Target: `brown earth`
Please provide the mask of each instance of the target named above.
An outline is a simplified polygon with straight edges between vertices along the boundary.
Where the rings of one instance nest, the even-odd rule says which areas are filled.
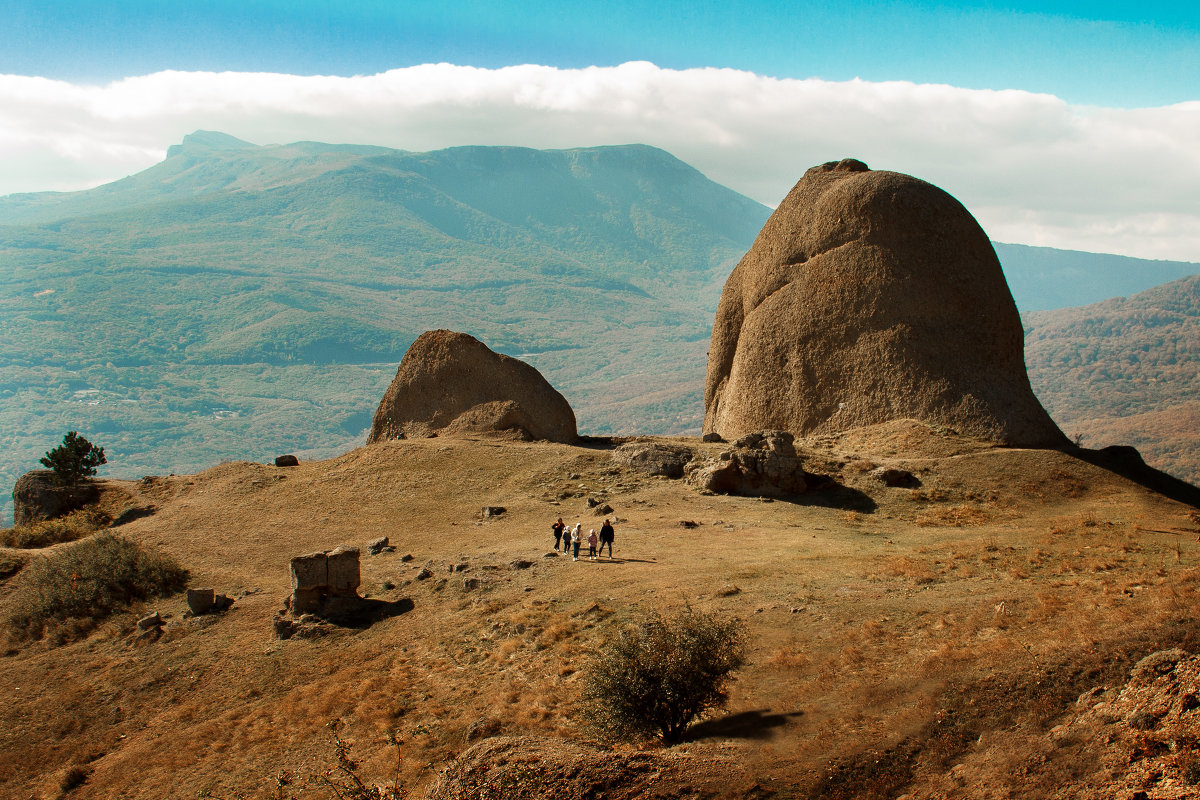
[[[1034,396],[1024,366],[1022,324],[994,250],[979,224],[957,200],[933,185],[900,173],[870,170],[858,160],[846,159],[810,168],[767,221],[750,250],[731,273],[724,287],[713,328],[706,379],[704,430],[733,439],[761,430],[783,430],[799,435],[831,433],[911,417],[1015,446],[1061,446],[1066,440]]]
[[[1,663],[0,797],[54,797],[91,798],[274,797],[282,772],[296,797],[330,797],[302,780],[332,766],[331,726],[351,745],[362,775],[384,783],[396,774],[391,736],[400,738],[400,779],[418,798],[440,781],[446,797],[518,797],[524,780],[554,780],[564,796],[585,796],[599,774],[616,795],[651,785],[658,797],[1060,797],[1065,787],[1089,787],[1073,796],[1114,797],[1129,781],[1092,779],[1094,753],[1082,748],[1045,748],[1086,690],[1118,691],[1133,664],[1148,653],[1176,646],[1200,652],[1200,562],[1196,510],[1064,452],[998,448],[983,440],[944,435],[918,422],[901,422],[796,442],[807,469],[837,482],[792,501],[707,495],[679,480],[648,476],[611,459],[616,442],[531,443],[472,438],[389,441],[293,468],[229,462],[196,475],[107,484],[158,510],[119,527],[119,533],[171,553],[192,571],[192,586],[211,586],[237,600],[224,615],[183,619],[184,597],[174,595],[112,620],[84,641],[11,643]],[[742,619],[749,641],[748,665],[735,677],[727,710],[700,722],[682,746],[603,742],[590,729],[580,698],[589,654],[642,613],[688,606]],[[373,625],[306,640],[274,638],[271,621],[289,591],[288,558],[387,535],[397,551],[362,558],[362,593],[384,601],[412,600],[412,610]],[[554,518],[593,524],[588,497],[616,508],[616,560],[546,558]],[[132,620],[150,609],[169,617],[165,637],[151,644],[131,644]],[[1172,794],[1158,794],[1151,769],[1139,778],[1151,797],[1192,797],[1184,765],[1159,772]],[[910,470],[918,488],[888,488],[874,473],[879,466]],[[711,457],[727,445],[665,439]],[[1195,739],[1177,742],[1177,761],[1198,753]],[[487,793],[470,783],[494,769],[497,782]],[[0,583],[0,612],[21,576]],[[502,516],[480,519],[484,505],[508,508]],[[591,756],[608,760],[590,774]]]

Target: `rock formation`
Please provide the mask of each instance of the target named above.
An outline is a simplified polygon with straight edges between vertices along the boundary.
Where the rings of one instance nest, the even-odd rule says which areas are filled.
[[[14,525],[27,526],[41,520],[53,519],[97,501],[101,495],[97,486],[93,481],[83,480],[75,487],[60,484],[52,470],[34,470],[23,475],[15,482],[12,495],[14,504]]]
[[[808,488],[802,461],[795,451],[793,435],[782,430],[750,434],[738,439],[730,450],[722,452],[717,458],[688,465],[688,481],[701,488],[718,493],[754,496],[785,496],[801,494]]]
[[[294,615],[314,614],[326,618],[336,618],[357,612],[363,603],[357,592],[360,582],[360,551],[357,547],[340,546],[332,551],[314,553],[292,558],[290,564],[292,592],[287,601],[287,608]]]
[[[470,335],[444,330],[424,332],[407,351],[374,416],[368,443],[409,436],[427,436],[439,431],[484,433],[505,432],[529,439],[542,439],[567,443],[577,440],[575,415],[566,400],[528,363],[494,352]]]
[[[686,446],[648,442],[630,442],[620,446],[613,451],[612,458],[615,462],[632,468],[649,475],[659,475],[671,478],[682,478],[686,464],[694,458],[694,452]]]
[[[704,430],[732,439],[754,431],[780,429],[800,435],[829,433],[909,417],[1014,446],[1060,446],[1067,441],[1032,394],[1024,365],[1022,324],[990,241],[971,215],[951,195],[914,177],[871,169],[849,158],[809,169],[766,223],[752,248],[733,271],[723,290],[711,342],[706,383]]]

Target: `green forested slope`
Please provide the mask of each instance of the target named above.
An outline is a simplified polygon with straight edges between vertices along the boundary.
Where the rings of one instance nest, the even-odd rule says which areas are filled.
[[[449,328],[473,334],[494,348],[535,364],[572,403],[583,433],[678,433],[700,429],[706,351],[715,306],[726,276],[757,234],[770,209],[712,182],[665,152],[641,145],[552,151],[507,147],[463,147],[429,153],[308,142],[263,148],[214,132],[197,132],[151,169],[87,192],[14,195],[0,198],[0,487],[8,487],[70,428],[106,447],[112,475],[198,470],[224,459],[266,459],[286,450],[309,456],[330,455],[361,441],[371,415],[408,344],[425,329]],[[1117,286],[1146,288],[1180,265],[997,244],[1019,308],[1039,308]]]

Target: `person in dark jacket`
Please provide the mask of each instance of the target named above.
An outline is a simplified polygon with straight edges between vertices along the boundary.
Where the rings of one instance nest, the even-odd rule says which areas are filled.
[[[552,525],[552,529],[555,540],[554,550],[557,552],[561,543],[565,526],[562,518],[560,518]],[[566,546],[563,547],[563,552],[566,552]]]
[[[607,543],[610,561],[613,557],[612,547],[615,537],[615,531],[609,520],[605,519],[599,534],[600,541],[599,554],[602,555],[604,547]]]

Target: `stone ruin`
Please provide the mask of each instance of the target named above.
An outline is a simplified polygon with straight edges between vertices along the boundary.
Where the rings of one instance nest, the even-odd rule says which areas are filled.
[[[357,591],[360,584],[360,552],[358,548],[344,545],[327,552],[320,552],[295,557],[290,560],[292,592],[286,603],[288,611],[298,617],[307,614],[312,614],[322,618],[335,618],[353,613],[359,609],[363,601]]]
[[[734,442],[732,448],[723,452],[715,459],[691,462],[687,465],[688,481],[703,489],[717,493],[756,496],[785,496],[803,494],[808,487],[802,461],[795,450],[793,434],[783,431],[766,431],[743,436]]]

